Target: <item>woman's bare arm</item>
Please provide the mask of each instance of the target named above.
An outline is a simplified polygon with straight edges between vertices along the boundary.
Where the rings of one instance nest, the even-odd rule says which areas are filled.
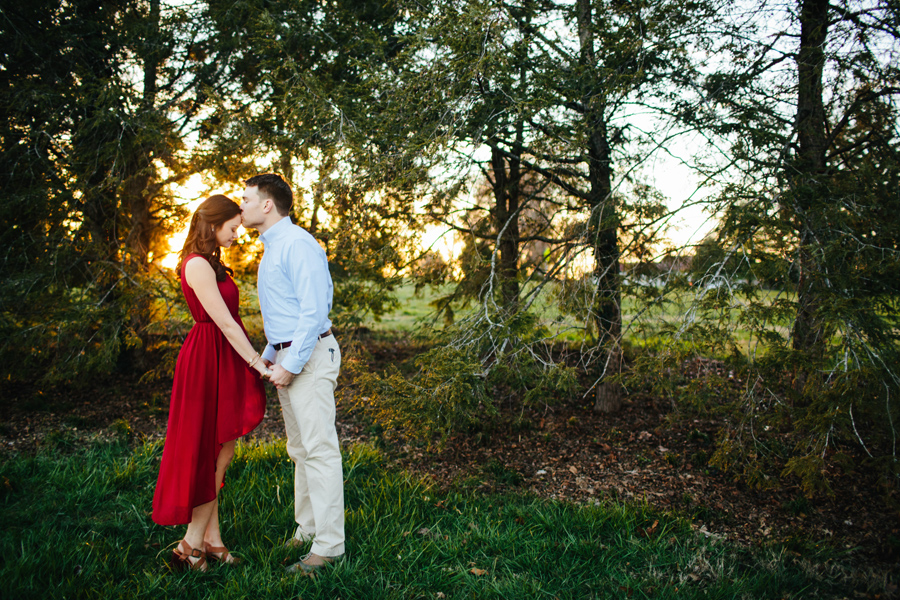
[[[215,272],[207,260],[200,257],[196,257],[187,262],[184,268],[186,281],[196,294],[201,304],[208,314],[240,356],[248,363],[252,361],[257,354],[242,328],[232,316],[218,288]],[[262,360],[257,360],[253,367],[261,374],[265,374],[267,368]]]

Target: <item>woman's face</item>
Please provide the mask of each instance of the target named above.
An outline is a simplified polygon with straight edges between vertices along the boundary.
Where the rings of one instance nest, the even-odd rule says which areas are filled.
[[[222,247],[227,248],[233,243],[237,236],[236,232],[241,224],[241,215],[239,214],[227,221],[215,231],[216,235],[217,244]]]

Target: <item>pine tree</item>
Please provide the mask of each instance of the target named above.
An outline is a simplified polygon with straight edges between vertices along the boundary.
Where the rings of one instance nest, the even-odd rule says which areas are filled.
[[[900,379],[896,370],[896,277],[885,275],[898,269],[895,214],[898,128],[898,70],[892,57],[898,52],[898,7],[886,2],[860,3],[801,0],[794,2],[757,2],[746,12],[735,12],[744,35],[733,40],[731,59],[706,79],[704,107],[691,115],[705,120],[699,125],[732,141],[730,181],[721,197],[723,223],[717,243],[726,248],[740,248],[755,279],[778,283],[784,295],[774,303],[755,295],[740,310],[764,349],[749,362],[747,377],[760,382],[736,398],[736,417],[717,455],[719,463],[745,469],[751,479],[769,467],[765,461],[786,461],[785,472],[799,474],[808,486],[822,485],[826,455],[856,441],[869,453],[890,451],[898,409],[893,401]],[[789,430],[795,447],[780,457],[768,451],[760,429]],[[779,326],[789,324],[787,336]]]
[[[188,176],[190,158],[182,146],[198,106],[194,75],[207,67],[188,51],[190,44],[209,34],[187,9],[126,0],[109,2],[41,0],[3,8],[2,38],[7,48],[2,57],[0,102],[7,116],[2,135],[2,170],[9,201],[4,204],[9,230],[9,248],[16,249],[2,263],[4,279],[10,283],[2,293],[3,356],[25,356],[26,368],[21,370],[19,360],[6,362],[18,378],[66,379],[93,369],[108,370],[118,363],[130,347],[137,358],[146,348],[154,298],[167,288],[150,266],[152,253],[159,255],[174,219],[180,215],[167,186]]]

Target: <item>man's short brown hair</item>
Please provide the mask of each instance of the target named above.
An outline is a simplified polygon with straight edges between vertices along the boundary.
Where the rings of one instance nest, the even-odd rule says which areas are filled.
[[[293,193],[288,183],[279,175],[275,173],[263,173],[251,177],[244,182],[247,187],[257,187],[261,196],[272,199],[280,215],[285,216],[290,214],[293,202]]]

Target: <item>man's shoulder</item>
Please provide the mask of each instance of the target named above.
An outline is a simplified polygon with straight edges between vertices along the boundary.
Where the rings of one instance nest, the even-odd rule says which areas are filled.
[[[303,228],[295,223],[289,218],[285,217],[269,230],[272,239],[279,242],[292,241],[298,239],[303,239],[310,234]]]
[[[297,249],[316,252],[324,252],[322,247],[314,236],[305,229],[293,223],[284,229],[282,239],[285,245],[294,249]]]

